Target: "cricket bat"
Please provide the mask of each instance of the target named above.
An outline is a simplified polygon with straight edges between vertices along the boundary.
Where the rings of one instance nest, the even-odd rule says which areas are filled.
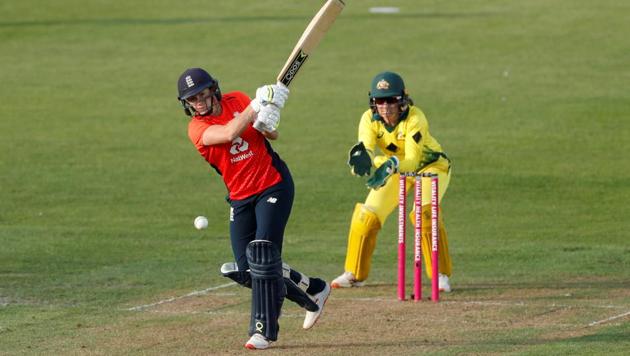
[[[288,86],[308,57],[317,46],[326,33],[332,25],[344,7],[344,2],[340,0],[327,0],[318,12],[313,18],[294,47],[287,61],[278,75],[277,80],[287,86]]]
[[[341,0],[327,0],[326,2],[312,19],[302,34],[300,38],[294,47],[289,57],[277,77],[277,81],[288,87],[308,57],[317,46],[326,33],[332,25],[346,4]],[[258,128],[257,124],[263,125],[259,121],[253,125]]]

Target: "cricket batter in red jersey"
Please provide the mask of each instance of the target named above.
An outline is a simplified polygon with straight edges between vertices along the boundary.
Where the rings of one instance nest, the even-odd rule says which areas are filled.
[[[310,278],[282,262],[281,254],[285,227],[289,219],[294,197],[294,186],[289,169],[273,149],[268,140],[278,139],[277,127],[280,117],[280,112],[289,94],[288,88],[281,84],[267,85],[258,88],[254,99],[239,91],[222,94],[217,80],[201,68],[186,69],[178,81],[178,97],[187,115],[192,116],[188,128],[189,138],[202,156],[222,178],[229,192],[228,199],[230,206],[230,238],[235,262],[224,263],[220,270],[223,275],[252,290],[252,306],[249,333],[250,338],[245,345],[248,349],[264,349],[277,339],[280,311],[285,297],[306,309],[306,316],[303,325],[304,330],[311,328],[319,318],[330,292],[330,286],[320,278]],[[261,122],[262,131],[256,130],[253,125],[257,121]]]
[[[358,143],[351,148],[348,161],[353,175],[368,176],[372,167],[377,168],[367,182],[370,191],[364,204],[356,204],[349,231],[344,273],[331,282],[332,288],[357,287],[363,286],[370,272],[371,260],[376,244],[377,235],[387,218],[398,204],[399,173],[436,173],[439,179],[439,190],[438,194],[440,203],[449,185],[451,173],[451,163],[438,142],[430,133],[427,119],[419,107],[415,106],[408,96],[402,77],[394,72],[381,72],[373,78],[369,95],[370,109],[366,110],[361,117],[358,132]],[[451,292],[449,279],[452,268],[447,236],[441,212],[438,221],[439,237],[439,289],[444,292]],[[431,279],[431,227],[430,196],[426,195],[422,202],[422,248],[426,273]],[[414,183],[414,177],[407,177],[407,192]],[[430,191],[430,183],[427,179],[423,184],[423,191]],[[414,217],[416,212],[412,211],[410,217]],[[377,147],[381,154],[376,156]]]

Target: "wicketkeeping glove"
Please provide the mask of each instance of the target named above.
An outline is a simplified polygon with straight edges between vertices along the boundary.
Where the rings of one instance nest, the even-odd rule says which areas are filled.
[[[348,164],[351,168],[351,174],[359,176],[365,176],[369,175],[372,164],[371,158],[368,153],[362,141],[350,148],[349,155]]]
[[[371,189],[377,190],[381,187],[385,185],[387,181],[393,174],[397,172],[398,168],[399,161],[396,156],[392,156],[379,167],[375,171],[372,177],[367,180],[367,187]]]

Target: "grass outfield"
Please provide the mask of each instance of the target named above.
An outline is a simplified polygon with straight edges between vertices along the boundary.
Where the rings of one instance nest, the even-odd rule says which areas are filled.
[[[371,76],[386,68],[401,73],[416,104],[427,114],[433,133],[454,160],[453,178],[443,204],[454,266],[453,293],[443,296],[441,303],[400,303],[395,300],[395,213],[381,231],[367,288],[334,292],[320,323],[310,332],[301,331],[301,310],[286,302],[280,339],[271,354],[576,354],[626,354],[630,348],[630,224],[627,203],[630,199],[630,131],[629,3],[616,0],[448,1],[404,0],[394,1],[346,1],[347,7],[294,82],[275,147],[291,168],[296,185],[296,200],[285,238],[284,259],[298,269],[330,280],[342,271],[352,206],[368,193],[361,179],[350,176],[346,161],[347,150],[355,142],[358,119],[366,107]],[[186,136],[187,121],[176,99],[176,79],[186,67],[203,66],[219,79],[222,91],[242,90],[253,96],[256,87],[273,80],[303,29],[323,1],[189,1],[185,5],[171,1],[59,1],[27,0],[0,2],[0,354],[239,354],[246,339],[249,304],[248,291],[229,285],[217,272],[221,264],[232,259],[227,230],[228,209],[223,182],[200,158]],[[400,6],[399,14],[379,15],[367,13],[370,6]],[[211,227],[199,232],[191,224],[196,215],[208,215]]]

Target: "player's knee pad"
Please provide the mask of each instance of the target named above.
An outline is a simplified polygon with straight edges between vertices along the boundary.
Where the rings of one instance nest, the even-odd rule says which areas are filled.
[[[349,234],[345,268],[347,272],[352,272],[357,280],[362,281],[368,277],[371,263],[371,259],[376,243],[376,239],[378,232],[381,228],[381,224],[376,213],[367,208],[362,204],[356,204],[353,214]]]
[[[423,205],[421,211],[422,229],[423,233],[431,233],[432,226],[431,209],[431,205],[427,204],[428,205]]]
[[[249,270],[243,271],[238,271],[238,266],[236,262],[227,262],[222,265],[221,270],[221,274],[225,277],[229,278],[241,285],[248,288],[251,288],[251,278]]]
[[[450,277],[452,273],[452,262],[449,251],[448,238],[447,232],[445,226],[442,214],[440,214],[438,222],[439,244],[439,268],[440,272]]]
[[[275,341],[279,330],[278,320],[284,298],[286,294],[285,282],[283,276],[282,262],[279,250],[270,241],[264,240],[254,240],[248,244],[246,251],[246,255],[250,269],[252,288],[252,305],[249,334],[260,333],[270,340]]]
[[[300,306],[311,312],[317,311],[319,308],[307,293],[310,283],[310,278],[297,271],[291,269],[289,265],[283,262],[283,275],[287,291],[286,297]]]

